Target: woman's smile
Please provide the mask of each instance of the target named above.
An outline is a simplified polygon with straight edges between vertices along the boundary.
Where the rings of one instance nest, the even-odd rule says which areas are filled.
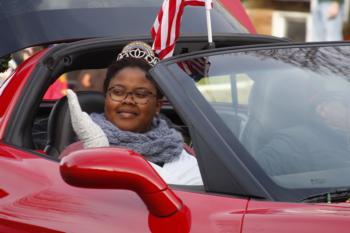
[[[135,118],[139,115],[138,111],[131,109],[126,109],[120,108],[122,109],[118,109],[116,112],[119,117],[125,119],[131,119]]]

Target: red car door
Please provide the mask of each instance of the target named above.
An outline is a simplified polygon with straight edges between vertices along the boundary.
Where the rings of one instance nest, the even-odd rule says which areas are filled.
[[[35,156],[30,153],[1,144],[0,149],[0,189],[1,193],[0,204],[0,232],[150,232],[149,217],[148,211],[139,197],[131,191],[115,190],[103,190],[76,188],[66,184],[60,176],[58,163]],[[188,222],[191,232],[240,232],[247,201],[243,199],[210,194],[176,190],[175,192],[182,200],[189,210]],[[152,227],[160,232],[171,232],[176,225],[174,221],[169,229],[165,229],[163,222],[159,220],[159,226],[164,227],[159,231],[158,224]]]

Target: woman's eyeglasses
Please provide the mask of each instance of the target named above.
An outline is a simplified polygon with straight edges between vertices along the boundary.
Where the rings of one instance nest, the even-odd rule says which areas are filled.
[[[127,99],[128,95],[132,95],[131,96],[133,100],[136,104],[147,104],[150,99],[157,96],[156,95],[156,94],[144,89],[137,89],[131,92],[127,92],[124,88],[114,86],[109,88],[107,93],[112,100],[117,102],[121,102]]]

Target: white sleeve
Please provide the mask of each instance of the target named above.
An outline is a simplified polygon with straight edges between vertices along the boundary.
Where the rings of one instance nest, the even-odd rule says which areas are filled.
[[[150,163],[153,167],[164,180],[167,184],[184,185],[203,185],[203,182],[201,176],[196,158],[194,156],[190,155],[184,150],[183,150],[178,160],[168,163],[167,163],[162,167],[152,163]]]

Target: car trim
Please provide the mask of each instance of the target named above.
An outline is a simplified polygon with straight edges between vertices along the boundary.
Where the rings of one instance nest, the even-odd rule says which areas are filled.
[[[214,49],[203,51],[194,52],[190,54],[181,55],[164,60],[158,64],[155,68],[162,66],[162,77],[166,72],[171,73],[168,67],[170,65],[184,60],[197,58],[200,57],[220,55],[230,53],[234,53],[252,51],[271,49],[288,48],[313,47],[322,47],[338,45],[344,45],[349,46],[350,42],[342,42],[325,42],[303,43],[279,43],[260,45],[251,45],[234,47]],[[314,193],[319,193],[328,189],[322,188],[316,188],[311,190],[307,189],[295,189],[293,190],[284,188],[279,186],[268,177],[262,170],[255,161],[249,159],[245,166],[254,166],[254,169],[248,169],[254,173],[253,176],[257,179],[259,184],[266,188],[270,194],[271,200],[280,201],[301,201],[305,195],[309,196]],[[226,144],[237,154],[244,153],[241,149],[237,149],[235,145],[235,140],[232,142],[226,140]],[[170,73],[171,77],[175,79],[180,79],[180,74],[175,75]],[[211,121],[215,126],[213,127],[218,127],[222,124],[219,121],[215,122]],[[232,139],[232,137],[227,137],[227,132],[226,135],[222,137],[223,139],[228,138]],[[202,134],[204,135],[208,129],[203,129]],[[244,162],[246,156],[240,155]],[[265,198],[270,199],[267,195]],[[210,119],[214,119],[212,115]],[[188,82],[187,85],[191,85]],[[186,89],[186,86],[182,87]]]

